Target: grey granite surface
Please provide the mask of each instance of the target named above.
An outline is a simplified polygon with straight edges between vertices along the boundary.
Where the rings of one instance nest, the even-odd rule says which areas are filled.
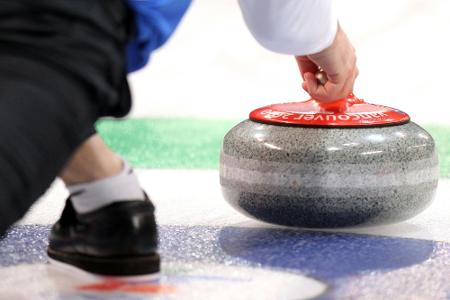
[[[424,129],[412,122],[396,126],[357,128],[324,128],[279,126],[258,123],[248,120],[237,125],[225,136],[221,157],[220,174],[224,197],[233,206],[242,212],[255,218],[272,223],[302,227],[343,227],[348,226],[382,224],[400,221],[415,215],[428,206],[432,199],[437,186],[439,172],[437,155],[433,139]]]

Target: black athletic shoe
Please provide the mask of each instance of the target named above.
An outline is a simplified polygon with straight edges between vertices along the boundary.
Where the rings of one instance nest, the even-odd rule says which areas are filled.
[[[48,256],[53,259],[79,268],[89,272],[103,275],[118,276],[145,275],[158,272],[160,268],[160,259],[157,253],[157,229],[154,214],[154,207],[148,198],[144,201],[128,201],[116,202],[92,212],[85,214],[76,214],[69,197],[60,219],[52,228],[49,239]]]

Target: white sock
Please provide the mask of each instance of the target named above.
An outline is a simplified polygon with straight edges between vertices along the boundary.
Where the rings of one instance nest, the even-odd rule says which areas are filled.
[[[137,177],[128,163],[124,159],[123,169],[119,174],[92,182],[67,186],[68,189],[71,195],[71,200],[75,210],[79,213],[88,213],[107,205],[119,201],[144,200],[145,198],[144,193],[139,184]]]

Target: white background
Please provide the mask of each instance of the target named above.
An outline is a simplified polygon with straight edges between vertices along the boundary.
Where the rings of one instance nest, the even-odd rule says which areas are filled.
[[[135,103],[131,116],[183,116],[232,118],[243,119],[254,108],[272,103],[305,100],[307,96],[300,87],[300,79],[295,62],[292,57],[269,52],[257,44],[248,31],[242,19],[237,0],[195,0],[175,34],[164,47],[154,53],[151,62],[145,69],[130,76]],[[408,112],[417,123],[448,122],[447,111],[449,106],[448,83],[450,64],[450,0],[380,0],[374,1],[334,0],[342,26],[349,36],[357,51],[360,75],[356,83],[355,94],[369,102],[392,106]]]

